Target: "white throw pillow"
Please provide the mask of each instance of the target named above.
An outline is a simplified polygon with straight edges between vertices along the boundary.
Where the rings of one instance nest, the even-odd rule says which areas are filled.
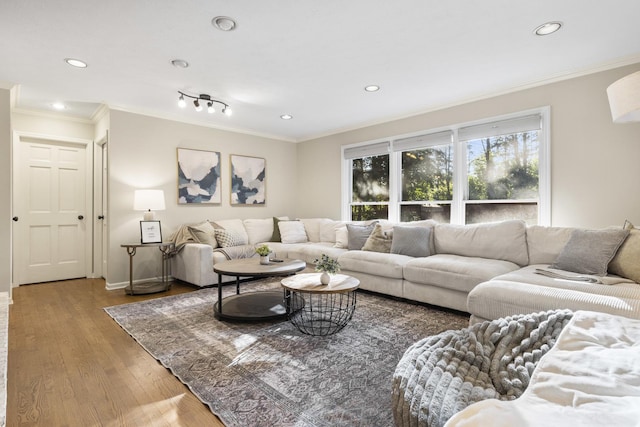
[[[304,243],[308,241],[307,235],[305,231],[304,224],[299,221],[282,221],[278,223],[281,237],[281,242],[285,244],[298,243]]]
[[[346,249],[348,246],[348,231],[346,225],[342,225],[342,226],[338,228],[335,232],[335,243],[333,247]]]

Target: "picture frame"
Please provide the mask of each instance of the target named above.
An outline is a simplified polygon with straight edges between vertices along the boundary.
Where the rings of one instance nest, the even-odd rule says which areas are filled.
[[[141,244],[156,243],[162,243],[162,239],[161,226],[160,221],[156,220],[149,221],[140,221],[141,239]]]
[[[220,152],[185,148],[177,148],[178,182],[178,204],[220,204],[222,200],[221,197],[221,157]]]
[[[266,160],[263,158],[231,154],[230,157],[231,180],[230,203],[233,206],[264,206],[266,203]]]

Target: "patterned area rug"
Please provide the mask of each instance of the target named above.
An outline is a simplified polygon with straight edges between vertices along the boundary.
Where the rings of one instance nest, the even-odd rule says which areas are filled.
[[[359,292],[356,311],[350,323],[336,335],[325,337],[313,337],[302,334],[287,321],[251,323],[217,321],[213,315],[213,305],[217,298],[217,288],[106,308],[106,312],[141,345],[184,383],[229,427],[264,426],[392,426],[391,388],[394,369],[406,349],[417,340],[446,330],[466,327],[469,322],[466,316]],[[241,291],[279,289],[279,282],[271,280],[242,284]],[[228,286],[223,295],[230,295],[236,287]]]

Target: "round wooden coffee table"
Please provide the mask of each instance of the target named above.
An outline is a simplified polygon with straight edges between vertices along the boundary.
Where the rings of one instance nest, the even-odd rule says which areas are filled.
[[[291,275],[306,268],[306,264],[303,260],[291,259],[285,259],[281,262],[272,262],[267,265],[260,264],[259,258],[247,258],[227,261],[214,264],[214,270],[218,275],[218,302],[214,304],[214,314],[216,318],[230,320],[262,320],[286,317],[287,313],[282,291],[259,291],[240,294],[240,277],[263,277],[286,276]],[[222,299],[222,279],[223,275],[236,276],[236,294]]]
[[[316,336],[324,336],[334,334],[343,329],[351,319],[356,307],[356,291],[359,286],[359,280],[351,276],[339,274],[333,275],[328,285],[322,285],[320,281],[320,273],[309,273],[296,275],[282,279],[281,283],[285,291],[285,296],[287,305],[286,309],[289,319],[294,326],[303,333]]]

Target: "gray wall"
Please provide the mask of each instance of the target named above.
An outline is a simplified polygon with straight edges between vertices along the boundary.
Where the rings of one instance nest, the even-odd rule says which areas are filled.
[[[302,217],[325,216],[338,219],[341,213],[340,147],[344,145],[441,127],[530,109],[547,105],[551,106],[551,222],[557,226],[579,226],[597,228],[613,225],[621,225],[626,218],[640,225],[640,197],[636,196],[640,180],[640,124],[612,124],[605,88],[618,79],[640,69],[640,64],[629,66],[597,73],[415,116],[317,139],[298,144],[298,162],[299,192],[298,215]]]

